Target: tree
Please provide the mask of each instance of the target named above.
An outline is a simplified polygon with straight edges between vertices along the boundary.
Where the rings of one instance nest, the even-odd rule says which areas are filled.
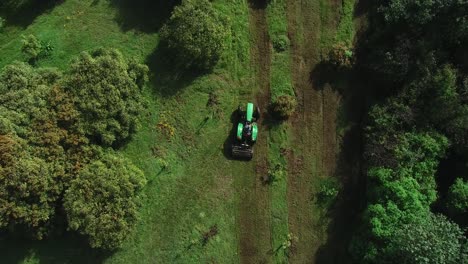
[[[449,211],[453,214],[466,214],[468,211],[468,182],[464,180],[461,178],[457,178],[454,184],[450,187],[448,192],[447,203]]]
[[[47,109],[50,87],[58,82],[61,78],[61,74],[55,70],[51,69],[35,69],[28,65],[23,63],[15,63],[5,67],[0,74],[0,92],[2,95],[0,98],[0,117],[7,118],[10,122],[16,133],[21,138],[26,139],[30,126],[34,119],[45,116]]]
[[[176,6],[169,21],[161,30],[161,38],[168,48],[173,51],[180,65],[188,68],[192,67],[204,70],[209,70],[213,68],[219,59],[226,47],[226,40],[229,30],[226,19],[215,11],[210,1],[206,0],[184,0],[180,6]]]
[[[454,264],[463,262],[461,256],[463,244],[465,240],[463,232],[458,225],[448,220],[444,216],[431,214],[416,221],[401,226],[393,233],[386,251],[386,256],[392,263],[413,264],[438,263],[439,264]]]
[[[111,250],[120,247],[123,241],[128,235],[137,220],[137,208],[139,200],[138,194],[146,183],[143,173],[127,160],[111,153],[106,153],[100,158],[93,161],[81,169],[76,178],[72,180],[70,188],[65,192],[64,205],[67,215],[69,229],[76,230],[89,238],[90,245],[94,248],[110,249]]]
[[[90,54],[85,52],[72,64],[71,69],[65,84],[65,91],[70,93],[74,98],[76,108],[80,114],[79,129],[93,141],[108,146],[116,142],[121,142],[129,138],[136,131],[139,124],[139,115],[143,108],[143,100],[141,94],[144,84],[147,79],[148,68],[133,61],[128,62],[123,57],[121,53],[116,50],[109,50],[99,49]]]
[[[59,199],[62,188],[57,179],[59,169],[63,172],[63,167],[53,162],[46,162],[45,160],[29,155],[26,149],[24,142],[19,138],[9,135],[0,135],[0,156],[3,160],[0,163],[0,227],[8,227],[12,229],[18,228],[23,229],[36,238],[40,239],[49,232],[49,225],[55,214],[56,202]]]

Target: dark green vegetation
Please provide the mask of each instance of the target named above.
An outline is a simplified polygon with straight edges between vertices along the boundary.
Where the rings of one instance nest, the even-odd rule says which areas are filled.
[[[120,247],[124,240],[132,230],[137,218],[136,214],[138,207],[137,202],[135,198],[147,182],[141,170],[140,170],[127,160],[109,153],[104,153],[99,157],[87,164],[81,169],[73,180],[71,180],[70,186],[65,193],[64,200],[64,208],[67,213],[67,217],[69,228],[89,237],[90,245],[94,248],[114,249]]]
[[[190,67],[197,68],[201,70],[209,70],[213,68],[220,58],[227,45],[226,41],[229,34],[229,26],[226,18],[214,9],[210,1],[206,0],[184,0],[180,6],[176,6],[168,22],[161,30],[161,36],[163,43],[171,51],[173,56],[177,59],[179,67]]]
[[[462,1],[409,1],[393,0],[381,5],[371,6],[370,22],[366,38],[368,42],[362,45],[358,51],[358,63],[371,79],[372,98],[375,102],[371,108],[365,126],[365,154],[367,177],[367,207],[362,218],[363,222],[350,250],[361,263],[461,263],[466,260],[466,240],[461,229],[467,227],[466,218],[458,217],[466,212],[466,196],[462,199],[464,182],[468,176],[468,103],[467,98],[468,54],[462,47],[468,44],[467,24],[468,4]],[[463,168],[450,176],[454,171],[443,167],[441,162]],[[449,215],[449,220],[439,214]]]
[[[45,68],[35,68],[18,62],[5,67],[0,74],[0,92],[2,93],[0,111],[1,129],[0,134],[1,162],[0,166],[1,192],[1,226],[15,232],[41,239],[54,232],[62,232],[63,214],[67,216],[69,229],[78,230],[89,237],[91,246],[100,248],[113,249],[119,246],[135,223],[137,208],[137,195],[145,183],[143,173],[124,159],[102,154],[99,145],[111,144],[116,138],[120,140],[127,138],[136,131],[138,114],[142,111],[140,99],[141,89],[145,81],[147,68],[135,62],[127,64],[120,53],[114,50],[98,50],[90,54],[84,52],[72,66],[70,71],[64,74],[57,70]],[[88,143],[96,141],[97,145]]]

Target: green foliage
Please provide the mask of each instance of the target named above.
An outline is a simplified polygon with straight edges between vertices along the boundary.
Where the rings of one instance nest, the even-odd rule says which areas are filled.
[[[281,164],[276,164],[274,167],[269,169],[268,171],[268,175],[262,179],[264,184],[272,184],[276,182],[284,179],[286,175],[286,171],[283,165]]]
[[[21,50],[26,57],[29,63],[34,64],[36,63],[38,59],[50,56],[52,53],[54,49],[50,42],[45,42],[40,40],[35,36],[31,34],[23,37]]]
[[[290,45],[290,41],[287,35],[282,34],[280,35],[275,35],[272,40],[272,45],[276,52],[283,52],[289,49]]]
[[[30,62],[35,62],[38,58],[42,50],[42,46],[40,41],[34,35],[30,34],[30,35],[23,37],[21,50],[25,55]]]
[[[226,47],[226,40],[229,36],[229,27],[227,24],[227,20],[214,9],[210,1],[206,0],[184,0],[180,6],[176,6],[169,21],[161,30],[161,39],[175,55],[180,65],[187,68],[194,67],[201,70],[210,70],[215,66]]]
[[[70,188],[66,191],[64,200],[64,207],[67,214],[68,223],[70,229],[75,230],[89,238],[90,244],[93,248],[99,248],[112,250],[120,247],[122,243],[134,226],[137,220],[138,196],[139,193],[146,183],[143,173],[128,161],[111,153],[105,153],[101,158],[93,161],[81,169],[76,178],[72,180]]]
[[[56,163],[46,162],[45,160],[31,156],[25,149],[25,144],[18,138],[8,135],[0,135],[0,156],[2,160],[0,164],[0,227],[18,228],[26,231],[37,239],[41,239],[46,235],[49,230],[48,226],[55,213],[56,200],[59,199],[62,187],[58,182],[57,177],[63,173],[63,167]]]
[[[338,181],[334,178],[328,178],[325,180],[323,180],[321,184],[317,194],[318,202],[322,205],[328,206],[329,205],[335,201],[339,192],[340,187]]]
[[[139,115],[143,108],[143,101],[141,96],[141,92],[146,79],[148,67],[132,62],[127,62],[123,57],[121,53],[116,50],[109,50],[99,49],[90,54],[85,52],[72,64],[70,72],[65,85],[66,91],[74,96],[76,109],[80,112],[80,116],[79,129],[85,133],[90,139],[106,146],[129,139],[132,134],[136,132],[139,122]]]
[[[90,180],[85,177],[98,176],[108,184],[92,191],[98,193],[103,187],[117,189],[113,195],[122,199],[112,203],[114,207],[108,206],[110,215],[103,215],[93,223],[77,223],[77,208],[67,207],[71,211],[69,228],[78,230],[90,237],[90,241],[94,247],[112,248],[122,241],[135,220],[137,190],[141,189],[145,182],[141,172],[129,162],[108,154],[102,157],[103,161],[95,161],[96,157],[101,157],[102,149],[92,145],[83,136],[83,122],[97,122],[87,115],[75,104],[84,102],[76,99],[79,94],[70,92],[70,88],[76,88],[75,92],[86,89],[88,90],[80,95],[91,97],[94,90],[104,93],[111,99],[103,102],[104,94],[92,101],[94,105],[108,103],[108,109],[98,108],[104,116],[113,114],[125,119],[125,110],[132,111],[131,107],[124,104],[117,106],[124,109],[112,108],[111,103],[120,103],[112,100],[116,98],[121,101],[137,99],[146,80],[147,67],[133,62],[126,63],[119,53],[114,51],[97,51],[94,58],[89,55],[92,66],[75,63],[73,69],[63,77],[61,72],[53,69],[34,68],[24,63],[14,63],[4,68],[0,74],[0,163],[0,228],[22,231],[40,240],[55,229],[56,209],[62,207],[62,194],[72,186],[76,188],[69,192],[75,197],[80,194],[80,180]],[[84,199],[104,199],[97,193],[95,197],[87,195]],[[108,224],[107,229],[103,231],[97,223]],[[100,232],[104,232],[113,238],[103,238]],[[105,239],[110,245],[102,245],[99,239]],[[124,214],[120,206],[128,210]],[[105,221],[112,221],[113,227]],[[68,86],[71,84],[88,86]],[[66,90],[61,87],[65,82]],[[104,112],[109,110],[115,113]]]
[[[430,213],[429,216],[413,221],[408,224],[402,225],[393,233],[386,253],[386,257],[390,262],[395,263],[421,264],[426,263],[454,264],[463,262],[461,251],[465,240],[463,232],[460,227],[443,216]]]
[[[282,95],[277,97],[275,101],[272,103],[271,108],[272,113],[277,117],[281,119],[287,119],[295,112],[297,104],[296,99],[294,96],[286,95]]]
[[[353,60],[353,52],[343,43],[338,43],[334,45],[330,51],[329,56],[329,60],[334,66],[348,68],[352,66]]]
[[[22,138],[26,138],[27,134],[34,119],[44,115],[47,107],[47,99],[50,86],[55,83],[60,79],[60,73],[51,69],[46,69],[36,70],[23,63],[14,63],[4,68],[0,75],[0,91],[2,95],[0,98],[0,116],[9,120],[15,132]]]
[[[447,202],[447,206],[451,214],[463,214],[468,212],[468,182],[461,178],[457,178],[455,182],[450,188],[448,193]]]
[[[354,21],[355,15],[354,11],[356,3],[356,0],[342,0],[341,18],[337,29],[336,40],[341,43],[345,43],[345,45],[351,45],[353,41],[355,33],[355,28]]]
[[[372,125],[366,130],[374,132],[366,136],[372,144],[385,143],[384,149],[375,147],[369,150],[367,155],[372,157],[368,173],[369,180],[368,187],[368,198],[369,204],[364,216],[364,225],[367,233],[355,244],[362,244],[353,253],[358,255],[360,260],[364,260],[368,263],[374,263],[385,254],[384,245],[391,247],[399,246],[390,243],[392,236],[401,225],[409,224],[427,216],[430,210],[430,205],[437,199],[435,178],[434,176],[440,159],[445,153],[449,145],[446,137],[436,133],[421,133],[411,132],[403,133],[398,130],[399,120],[391,117],[388,113],[378,117],[377,111],[371,114],[376,119],[371,121]],[[391,135],[391,144],[381,139],[389,139]],[[380,125],[389,125],[387,131]],[[389,105],[395,108],[398,104]]]

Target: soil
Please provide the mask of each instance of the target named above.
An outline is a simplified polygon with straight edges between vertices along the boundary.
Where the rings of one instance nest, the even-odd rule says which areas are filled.
[[[271,229],[270,206],[270,192],[268,187],[263,184],[262,180],[268,173],[268,134],[267,127],[263,126],[259,129],[258,141],[254,147],[254,152],[255,176],[247,175],[242,175],[242,177],[249,177],[243,180],[245,190],[244,195],[240,202],[239,225],[240,232],[239,234],[240,246],[239,250],[241,263],[272,263]],[[250,5],[250,27],[252,39],[251,50],[251,62],[254,75],[256,90],[255,103],[261,109],[263,118],[270,100],[270,77],[271,51],[266,14],[265,5],[252,2]]]

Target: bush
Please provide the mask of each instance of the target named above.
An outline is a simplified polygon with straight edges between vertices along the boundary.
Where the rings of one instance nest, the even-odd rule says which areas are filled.
[[[271,108],[272,113],[280,119],[287,119],[295,112],[297,105],[297,103],[295,97],[288,95],[282,95],[277,97],[275,101],[272,103]]]
[[[448,193],[447,202],[448,202],[447,206],[451,214],[460,214],[467,213],[468,211],[468,182],[464,181],[462,178],[458,178],[455,182],[450,188]]]
[[[274,37],[272,41],[273,47],[277,52],[282,52],[288,50],[290,45],[290,41],[288,37],[285,35],[278,35]]]
[[[33,34],[23,37],[21,50],[25,55],[27,58],[28,62],[32,64],[36,63],[38,59],[50,56],[52,53],[54,49],[50,42],[41,41],[35,36]]]
[[[211,2],[207,0],[184,0],[181,5],[175,8],[169,21],[161,30],[161,38],[168,48],[173,51],[179,64],[184,67],[188,68],[193,67],[203,70],[209,70],[213,68],[219,59],[226,47],[225,43],[228,36],[229,29],[225,19],[220,15],[216,11],[212,6]]]
[[[127,62],[123,57],[121,53],[116,50],[108,50],[100,49],[90,54],[85,52],[72,64],[70,73],[66,83],[66,90],[74,96],[76,109],[80,112],[79,130],[84,132],[90,139],[97,143],[109,146],[116,142],[120,142],[129,138],[136,131],[139,124],[139,115],[143,108],[143,100],[140,93],[147,78],[148,69],[145,65],[141,65],[134,62]]]
[[[285,178],[286,174],[285,168],[280,164],[276,164],[274,167],[274,168],[268,170],[268,174],[266,175],[262,178],[262,182],[265,184],[272,184]]]
[[[72,180],[70,188],[66,191],[64,199],[64,207],[67,214],[69,229],[78,231],[79,233],[88,237],[91,247],[112,250],[118,248],[133,228],[137,219],[137,210],[139,202],[139,194],[146,183],[146,179],[141,171],[128,161],[111,153],[105,153],[101,158],[93,161],[81,169],[76,178]]]
[[[23,37],[21,50],[26,56],[28,60],[29,61],[33,63],[37,60],[42,50],[42,46],[40,41],[33,35],[31,34],[32,35],[25,36]]]
[[[331,63],[337,67],[348,67],[352,66],[353,54],[353,52],[343,43],[338,43],[333,46],[329,54],[329,59],[330,63]]]
[[[332,203],[336,198],[339,192],[339,184],[334,178],[330,178],[326,180],[325,180],[321,183],[320,188],[317,195],[318,200],[317,200],[319,204],[326,205],[328,205]]]

